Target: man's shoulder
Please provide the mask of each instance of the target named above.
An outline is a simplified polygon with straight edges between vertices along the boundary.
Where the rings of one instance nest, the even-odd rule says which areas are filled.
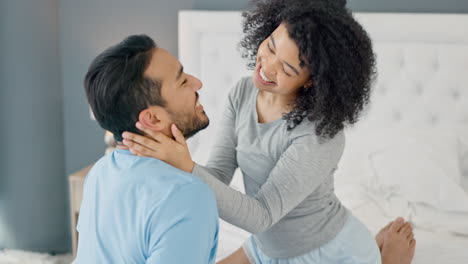
[[[183,207],[188,206],[193,209],[200,210],[217,210],[216,202],[216,198],[214,193],[210,187],[205,183],[200,180],[194,180],[196,181],[187,182],[178,185],[171,191],[170,196],[172,201],[178,200],[183,201],[181,204]]]
[[[200,179],[191,174],[174,167],[162,161],[155,159],[151,158],[147,158],[139,157],[141,158],[127,173],[131,174],[135,174],[135,176],[149,182],[154,182],[157,184],[164,183],[170,185],[175,185],[180,186],[189,184],[193,184],[202,183]]]
[[[170,192],[184,185],[201,183],[201,180],[191,174],[176,168],[162,161],[152,158],[132,156],[121,152],[114,152],[103,157],[98,161],[90,172],[88,176],[95,177],[111,177],[115,179],[122,179],[121,183],[126,184],[128,188],[135,186],[139,188],[143,187],[140,191],[155,192]]]

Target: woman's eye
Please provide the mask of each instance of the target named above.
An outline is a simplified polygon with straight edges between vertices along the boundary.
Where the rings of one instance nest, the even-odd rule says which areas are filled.
[[[282,69],[285,74],[289,77],[293,76],[287,72],[284,67],[283,65]]]
[[[274,52],[271,48],[268,42],[267,46],[269,51],[274,54]]]

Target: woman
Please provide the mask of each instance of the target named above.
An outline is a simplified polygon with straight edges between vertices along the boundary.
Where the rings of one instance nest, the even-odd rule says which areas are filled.
[[[174,131],[176,140],[150,141],[146,138],[127,132],[123,134],[124,142],[134,154],[158,158],[176,167],[185,168],[187,164],[193,164],[191,172],[210,185],[216,195],[221,219],[253,233],[241,249],[220,263],[381,263],[410,263],[415,247],[411,226],[400,219],[391,223],[374,239],[364,225],[344,207],[334,193],[333,175],[344,149],[344,125],[356,122],[364,106],[368,103],[371,83],[374,75],[374,58],[371,43],[366,33],[344,6],[345,1],[271,0],[257,2],[253,10],[245,15],[244,31],[246,35],[241,44],[244,49],[244,57],[249,58],[254,69],[252,77],[241,79],[229,95],[221,130],[206,167],[192,162],[184,140],[179,131]],[[236,191],[228,186],[237,167],[241,168],[244,178],[246,195]],[[167,155],[176,146],[181,147],[186,154],[175,156]],[[137,124],[138,128],[154,138],[162,137],[149,131]]]

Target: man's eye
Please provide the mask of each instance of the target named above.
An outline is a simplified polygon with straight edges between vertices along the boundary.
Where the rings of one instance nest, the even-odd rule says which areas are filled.
[[[287,72],[286,71],[283,67],[283,72],[289,77],[291,77],[291,75]]]

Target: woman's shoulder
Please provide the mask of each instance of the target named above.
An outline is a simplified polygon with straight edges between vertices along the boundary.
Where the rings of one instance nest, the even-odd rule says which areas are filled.
[[[290,131],[289,138],[290,143],[302,141],[306,141],[310,143],[319,144],[336,144],[344,146],[345,142],[345,134],[343,130],[342,130],[337,133],[332,137],[321,136],[316,133],[317,122],[310,121],[306,119]]]
[[[254,94],[255,90],[255,86],[254,85],[251,77],[244,77],[239,79],[232,89],[229,91],[228,98],[230,102],[235,109],[237,109],[241,106],[245,106],[247,104]]]
[[[251,76],[247,76],[245,77],[240,78],[231,90],[229,94],[231,98],[244,99],[253,93],[255,89]]]
[[[238,86],[245,89],[252,89],[254,88],[254,84],[251,76],[245,76],[241,78],[240,79],[237,83],[236,86]]]

